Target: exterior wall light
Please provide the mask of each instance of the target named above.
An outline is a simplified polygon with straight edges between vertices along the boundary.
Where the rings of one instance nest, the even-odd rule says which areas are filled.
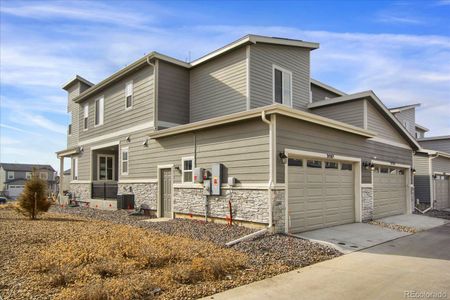
[[[130,136],[127,136],[126,139],[127,142],[130,142],[131,140]]]
[[[145,147],[148,147],[148,138],[146,138],[143,143],[144,148]]]
[[[411,171],[414,176],[416,173],[416,169],[412,168]]]
[[[375,170],[375,166],[372,162],[366,161],[364,162],[363,163],[363,167],[367,170],[371,169],[369,170],[373,171]]]
[[[287,160],[288,157],[287,156],[284,152],[280,152],[279,155],[280,158],[283,164],[285,164]]]

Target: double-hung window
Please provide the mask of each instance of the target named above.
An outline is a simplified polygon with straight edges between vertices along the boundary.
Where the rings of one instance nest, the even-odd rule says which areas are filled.
[[[73,158],[73,163],[72,170],[73,170],[72,174],[72,178],[73,180],[77,180],[78,178],[78,158]]]
[[[83,107],[83,130],[87,130],[88,128],[88,119],[89,109],[89,105],[87,102]]]
[[[274,102],[277,103],[283,104],[288,106],[292,106],[292,73],[290,71],[274,65],[273,68],[273,90]]]
[[[121,174],[124,175],[128,175],[129,165],[129,148],[127,147],[121,149]]]
[[[104,98],[102,97],[100,98],[98,98],[95,102],[95,126],[98,126],[103,124],[104,118]]]
[[[182,182],[185,183],[189,182],[193,182],[193,176],[194,158],[192,157],[183,157],[182,160]]]
[[[129,82],[127,82],[125,88],[125,109],[129,109],[132,108],[133,102],[133,82],[131,81]]]
[[[8,171],[8,175],[7,176],[8,180],[16,178],[14,176],[14,172],[12,171]]]

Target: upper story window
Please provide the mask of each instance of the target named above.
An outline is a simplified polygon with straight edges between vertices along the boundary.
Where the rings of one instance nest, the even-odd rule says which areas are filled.
[[[40,172],[40,178],[44,180],[48,180],[48,173],[46,172]]]
[[[88,119],[89,109],[89,105],[87,102],[83,107],[83,130],[87,130],[88,128]]]
[[[73,180],[77,180],[78,178],[78,158],[73,158],[72,165],[72,170],[73,170],[72,174],[72,178]]]
[[[124,175],[128,175],[129,163],[129,148],[127,147],[121,149],[121,174]]]
[[[95,126],[98,126],[103,124],[104,118],[104,98],[102,97],[100,98],[98,98],[95,102]]]
[[[273,65],[273,84],[274,102],[277,103],[283,104],[288,106],[292,106],[292,72],[283,68]]]
[[[184,183],[189,182],[193,182],[193,174],[194,158],[192,157],[183,157],[182,160],[182,182]]]
[[[70,122],[68,126],[68,135],[71,135],[72,133],[72,113],[70,113],[69,119],[70,117]]]
[[[26,179],[31,179],[32,177],[32,172],[26,172]]]
[[[404,126],[407,130],[409,126],[409,123],[406,119],[403,123]]]
[[[7,178],[10,179],[14,179],[15,177],[15,176],[13,171],[8,171],[8,173]]]
[[[127,82],[125,88],[125,108],[128,109],[132,108],[133,102],[133,82],[131,81],[129,82]]]

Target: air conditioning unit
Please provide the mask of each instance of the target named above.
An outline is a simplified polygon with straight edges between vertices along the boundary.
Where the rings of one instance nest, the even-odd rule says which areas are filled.
[[[134,194],[120,194],[118,195],[117,196],[117,209],[134,209]]]

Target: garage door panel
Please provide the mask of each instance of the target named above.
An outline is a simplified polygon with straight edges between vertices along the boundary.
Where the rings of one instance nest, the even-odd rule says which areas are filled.
[[[373,177],[374,183],[374,219],[395,215],[406,213],[406,175],[402,174],[379,173],[375,172]]]
[[[290,224],[290,232],[297,232],[310,230],[342,224],[354,222],[355,211],[354,198],[354,178],[353,171],[344,170],[329,168],[324,168],[326,162],[322,161],[322,168],[288,166],[288,200]]]

